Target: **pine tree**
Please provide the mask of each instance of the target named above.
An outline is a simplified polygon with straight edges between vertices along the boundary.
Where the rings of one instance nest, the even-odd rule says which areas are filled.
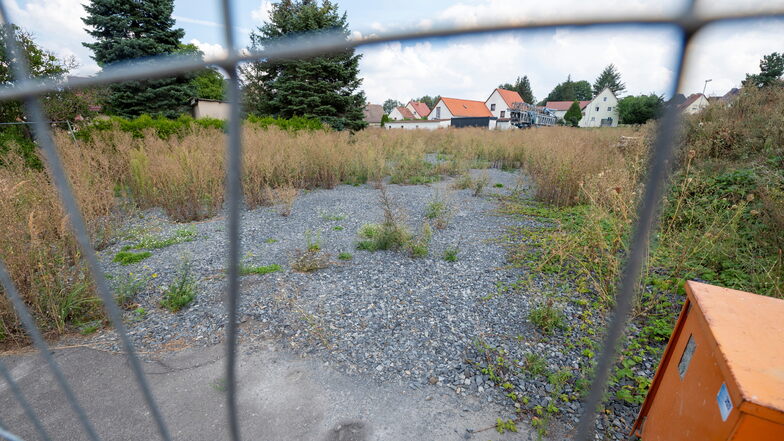
[[[784,72],[784,53],[780,54],[776,52],[763,56],[760,62],[760,74],[747,74],[746,78],[743,82],[743,86],[755,86],[759,88],[768,86],[769,85],[779,83]]]
[[[533,104],[535,100],[531,89],[530,82],[527,76],[518,77],[517,78],[514,84],[507,83],[499,85],[498,88],[515,91],[518,92],[526,103]]]
[[[254,114],[288,118],[295,116],[314,117],[338,130],[357,130],[367,126],[362,115],[366,96],[359,89],[362,80],[358,77],[360,55],[356,55],[353,48],[327,55],[303,59],[253,62],[242,68],[247,111]],[[337,5],[327,0],[320,1],[316,0],[282,0],[272,5],[269,22],[251,32],[251,50],[259,50],[272,41],[287,36],[322,30],[341,32],[347,39],[350,35],[346,14],[340,14]]]
[[[88,27],[87,32],[97,40],[93,43],[82,43],[93,51],[93,58],[102,67],[108,67],[115,63],[153,56],[176,53],[180,47],[180,41],[184,34],[184,29],[174,27],[176,21],[172,18],[173,0],[92,0],[90,4],[84,6],[88,16],[82,19]],[[172,117],[176,117],[187,110],[187,105],[195,93],[191,84],[192,74],[183,74],[173,77],[140,81],[129,81],[112,85],[107,98],[106,107],[108,112],[127,117],[134,117],[144,113]],[[145,61],[134,61],[140,63]]]
[[[564,120],[570,125],[574,127],[578,126],[579,122],[582,118],[582,112],[578,101],[574,101],[564,116]]]
[[[619,95],[626,90],[625,84],[621,82],[621,76],[613,64],[609,64],[602,72],[593,84],[593,96],[597,95],[606,88],[609,88],[615,95]]]

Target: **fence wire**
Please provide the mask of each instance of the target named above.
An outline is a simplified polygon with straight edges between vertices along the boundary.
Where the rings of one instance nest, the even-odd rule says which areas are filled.
[[[90,241],[87,229],[53,142],[51,131],[38,98],[42,94],[64,89],[80,89],[131,80],[157,78],[217,65],[223,69],[228,79],[229,120],[228,124],[226,192],[227,198],[228,272],[225,374],[228,436],[233,441],[240,439],[236,393],[237,310],[239,299],[239,277],[242,150],[238,66],[241,62],[309,57],[389,42],[467,35],[478,35],[508,31],[547,29],[560,27],[593,28],[602,27],[667,25],[676,27],[681,32],[674,79],[668,94],[673,97],[683,82],[685,62],[692,39],[701,29],[710,24],[784,17],[784,7],[761,12],[722,13],[709,16],[695,14],[695,1],[691,1],[678,13],[656,17],[632,14],[610,19],[579,18],[558,20],[533,20],[516,23],[491,23],[474,26],[446,27],[427,30],[384,33],[365,38],[347,40],[341,33],[321,33],[281,39],[258,51],[238,51],[233,29],[233,1],[220,0],[227,55],[200,60],[171,56],[157,57],[149,62],[110,66],[94,77],[75,79],[64,84],[51,80],[32,80],[26,60],[17,46],[5,0],[0,0],[0,25],[6,26],[4,43],[10,55],[14,85],[0,89],[0,101],[23,100],[29,122],[33,122],[34,136],[46,161],[48,171],[57,189],[73,230],[111,322],[115,329],[137,383],[162,439],[170,440],[169,432],[124,325],[121,312],[116,304]],[[642,267],[652,232],[658,219],[657,212],[670,171],[679,117],[678,110],[670,106],[659,124],[646,178],[645,190],[638,209],[630,247],[618,285],[618,292],[591,388],[575,431],[574,441],[586,441],[594,438],[596,417],[640,279]],[[48,347],[12,281],[0,256],[0,282],[28,333],[37,347],[89,439],[96,441],[100,439]],[[4,365],[0,362],[0,373],[42,439],[50,440],[47,431]],[[0,438],[12,441],[20,441],[19,437],[9,432],[4,422],[0,420]]]

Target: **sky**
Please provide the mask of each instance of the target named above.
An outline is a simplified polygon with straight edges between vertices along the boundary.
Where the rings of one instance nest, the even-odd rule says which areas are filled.
[[[513,83],[518,76],[528,75],[537,100],[544,98],[554,86],[567,79],[594,81],[604,67],[613,62],[626,85],[626,94],[670,94],[680,37],[679,31],[667,26],[627,26],[608,28],[562,28],[381,44],[361,47],[360,74],[368,101],[379,104],[388,98],[404,101],[425,95],[485,100],[500,83]],[[333,0],[346,13],[354,38],[405,30],[576,17],[604,18],[630,14],[652,16],[676,13],[684,7],[685,0],[549,0],[545,2],[525,0],[430,0],[411,3],[385,0]],[[704,92],[709,95],[722,95],[731,88],[739,86],[746,73],[759,72],[759,60],[765,54],[784,51],[784,19],[769,19],[709,26],[698,33],[689,49],[682,93]],[[88,49],[80,43],[90,40],[80,19],[85,15],[82,5],[90,0],[6,0],[12,21],[33,33],[39,44],[60,56],[73,56],[79,64],[75,75],[92,75],[99,71]],[[197,44],[208,56],[225,53],[218,0],[175,0],[174,16],[178,26],[185,30],[184,42]],[[272,0],[235,0],[236,34],[240,46],[248,46],[250,32],[268,19]],[[707,15],[737,11],[784,10],[784,0],[704,0],[698,3],[698,13]]]

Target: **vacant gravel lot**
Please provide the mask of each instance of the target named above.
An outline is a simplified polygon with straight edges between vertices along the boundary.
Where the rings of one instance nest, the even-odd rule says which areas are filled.
[[[437,193],[446,194],[453,212],[447,228],[434,230],[427,257],[413,258],[405,251],[357,251],[358,231],[364,224],[380,222],[383,217],[378,190],[371,185],[349,186],[300,193],[289,216],[281,216],[273,206],[244,212],[242,220],[243,262],[248,265],[281,265],[281,271],[241,277],[241,338],[251,341],[272,338],[300,354],[316,357],[344,372],[366,376],[381,382],[402,383],[413,389],[446,386],[459,396],[467,394],[503,404],[514,410],[509,392],[531,399],[526,408],[552,403],[554,392],[545,377],[510,373],[508,387],[502,389],[480,368],[487,365],[487,352],[478,349],[478,343],[505,352],[507,359],[520,361],[532,353],[543,358],[547,371],[578,370],[579,353],[556,338],[544,337],[528,320],[530,310],[541,301],[540,292],[553,291],[556,284],[545,276],[507,267],[504,233],[509,227],[542,228],[536,219],[499,215],[497,195],[530,191],[527,181],[517,173],[493,169],[471,172],[475,177],[487,173],[490,182],[481,196],[475,197],[472,190],[452,190],[453,178],[427,185],[388,185],[388,191],[412,232],[420,231],[427,205]],[[153,250],[151,257],[126,267],[111,261],[121,247],[135,243],[143,233],[167,238],[184,225],[170,223],[160,213],[150,212],[130,223],[128,239],[100,252],[106,270],[117,283],[130,272],[148,279],[126,317],[131,335],[140,349],[146,353],[221,342],[226,315],[222,302],[225,285],[226,247],[224,217],[186,225],[197,233],[195,240]],[[163,291],[174,279],[182,262],[189,262],[198,287],[195,301],[175,314],[158,306]],[[294,253],[307,247],[307,237],[318,241],[331,262],[327,268],[307,273],[295,272],[289,267]],[[575,422],[581,408],[577,401],[558,403],[560,421]],[[499,289],[523,279],[530,280],[524,294],[499,295]],[[116,349],[115,337],[110,330],[90,337],[91,343]],[[444,261],[443,254],[448,247],[459,248],[457,262]],[[561,306],[570,325],[577,311],[567,302]],[[634,410],[618,409],[627,415],[615,425],[622,427]],[[351,260],[338,260],[339,253],[351,253]],[[568,385],[558,393],[571,394],[575,391]],[[610,438],[620,437],[615,427]]]

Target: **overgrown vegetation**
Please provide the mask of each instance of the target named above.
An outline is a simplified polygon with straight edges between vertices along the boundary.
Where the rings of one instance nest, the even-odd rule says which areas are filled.
[[[745,90],[730,105],[715,103],[696,116],[686,117],[672,180],[665,195],[660,225],[645,262],[642,284],[624,346],[611,379],[611,398],[639,405],[647,393],[651,378],[640,374],[640,364],[658,362],[684,298],[683,282],[696,278],[716,285],[784,298],[782,248],[784,201],[784,134],[773,116],[784,112],[784,88],[772,87],[761,90]],[[567,300],[579,306],[580,327],[566,331],[568,347],[577,347],[584,358],[574,384],[587,382],[603,328],[602,315],[613,305],[616,287],[643,185],[653,127],[645,127],[638,133],[617,138],[604,153],[587,146],[573,152],[568,144],[561,147],[557,155],[544,154],[529,158],[526,169],[535,182],[537,202],[511,198],[506,207],[506,212],[539,219],[548,225],[537,230],[512,229],[509,233],[520,242],[509,250],[511,262],[568,281]],[[533,310],[531,320],[543,326],[553,315],[546,304]]]
[[[241,264],[239,270],[240,275],[263,275],[283,270],[281,266],[277,264],[273,264],[260,266],[254,266],[243,264]]]

